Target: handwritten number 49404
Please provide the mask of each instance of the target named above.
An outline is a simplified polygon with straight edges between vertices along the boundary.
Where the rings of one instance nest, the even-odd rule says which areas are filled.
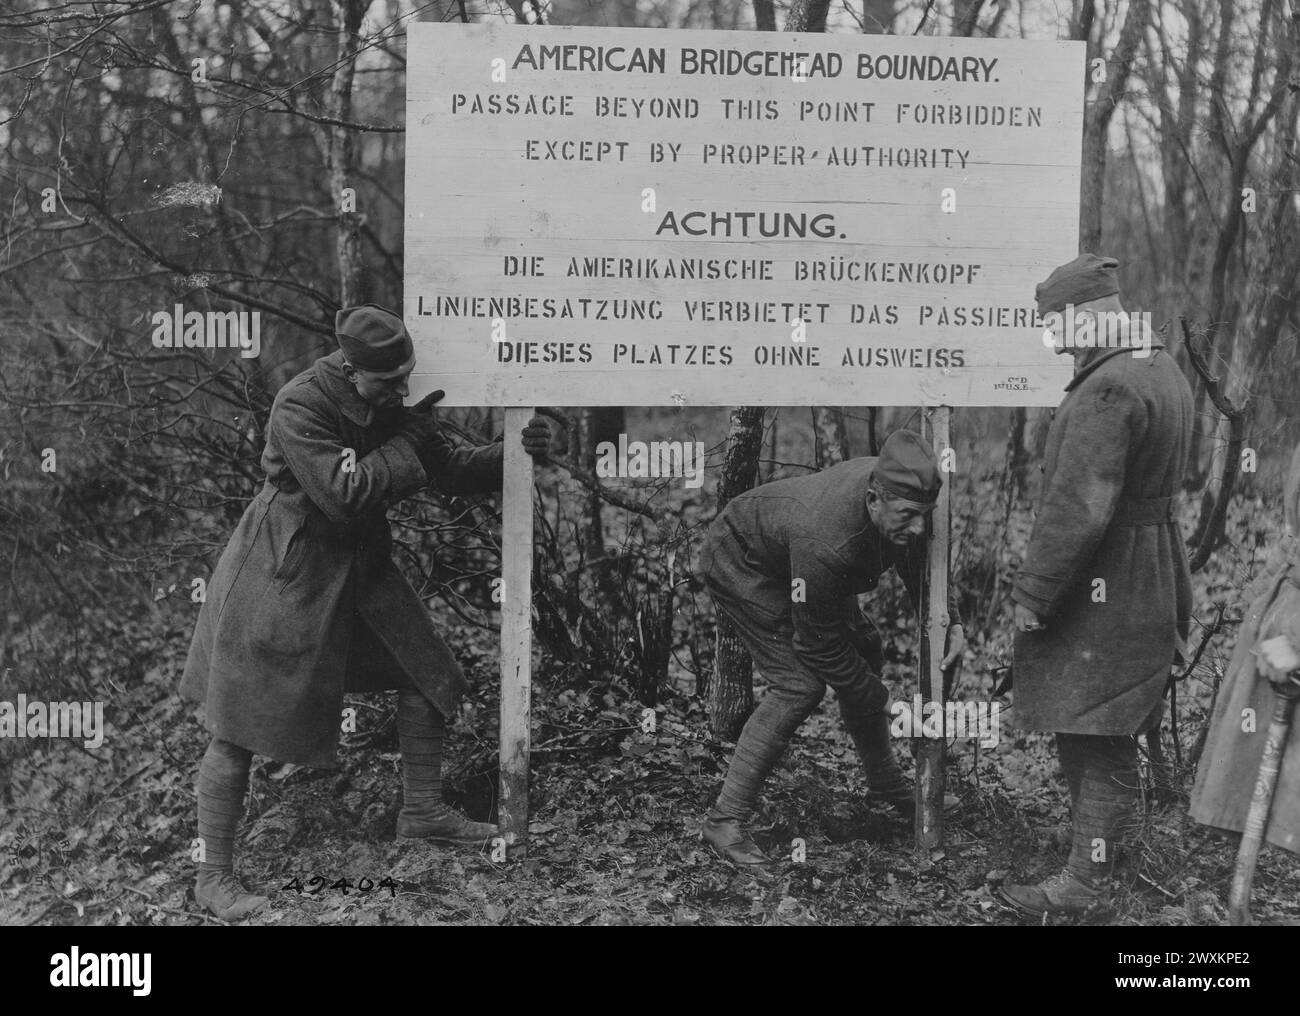
[[[347,896],[349,888],[354,888],[361,894],[369,893],[373,889],[389,889],[391,898],[396,896],[396,884],[390,877],[386,877],[377,884],[370,878],[362,877],[355,885],[345,878],[340,878],[327,887],[332,890],[340,890]],[[300,894],[316,895],[325,888],[326,879],[318,875],[308,880],[306,889],[296,876],[280,891],[293,891]]]

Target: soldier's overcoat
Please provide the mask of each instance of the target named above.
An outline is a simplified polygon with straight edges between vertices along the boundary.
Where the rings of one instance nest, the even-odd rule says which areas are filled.
[[[272,407],[262,465],[267,481],[243,514],[209,581],[180,686],[182,696],[205,705],[205,723],[214,734],[257,754],[296,764],[334,765],[344,690],[376,690],[414,683],[449,717],[465,687],[463,672],[435,628],[421,600],[393,563],[386,507],[431,482],[446,493],[469,493],[501,488],[501,444],[455,450],[444,438],[437,444],[435,476],[427,476],[411,440],[399,433],[402,411],[378,411],[358,395],[341,371],[342,355],[337,352],[320,360],[282,387]]]
[[[1013,599],[1046,619],[1045,630],[1015,634],[1013,718],[1018,726],[1032,730],[1109,735],[1135,734],[1158,722],[1167,678],[1187,638],[1191,607],[1190,575],[1175,511],[1186,464],[1193,417],[1193,398],[1181,369],[1158,343],[1144,357],[1127,348],[1094,349],[1085,353],[1048,430],[1042,493],[1030,541],[1014,583]]]

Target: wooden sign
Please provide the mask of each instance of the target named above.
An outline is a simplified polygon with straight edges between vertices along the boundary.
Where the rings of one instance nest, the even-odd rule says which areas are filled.
[[[1070,374],[1070,362],[1044,346],[1034,303],[1035,283],[1076,254],[1085,45],[1075,42],[417,23],[409,29],[404,316],[417,345],[417,389],[446,388],[446,405],[1055,405]]]

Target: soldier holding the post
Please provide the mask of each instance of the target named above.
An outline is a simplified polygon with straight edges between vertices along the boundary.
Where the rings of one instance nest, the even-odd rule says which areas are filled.
[[[185,698],[206,705],[205,722],[212,735],[197,778],[200,851],[195,899],[221,919],[241,919],[268,901],[245,890],[233,872],[233,846],[254,753],[300,765],[334,766],[344,691],[398,690],[397,729],[402,761],[403,806],[397,820],[397,837],[479,845],[497,833],[495,825],[471,821],[442,802],[441,763],[445,721],[452,716],[467,683],[456,660],[434,627],[423,603],[392,561],[387,507],[432,483],[445,494],[498,491],[502,483],[502,444],[454,449],[432,417],[438,391],[411,409],[403,406],[415,360],[412,340],[399,316],[370,304],[339,310],[334,326],[340,348],[288,382],[273,401],[262,465],[267,481],[243,514],[210,579],[179,690]],[[535,416],[521,435],[528,454],[545,458],[550,428]]]

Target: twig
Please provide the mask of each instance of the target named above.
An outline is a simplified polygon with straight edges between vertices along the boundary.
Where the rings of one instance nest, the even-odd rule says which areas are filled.
[[[205,922],[220,926],[231,926],[231,922],[223,921],[211,915],[204,913],[191,912],[178,910],[156,904],[152,904],[161,912],[176,916],[188,918],[198,918]]]
[[[222,926],[229,926],[231,922],[226,922],[204,912],[193,912],[177,910],[154,903],[151,896],[142,890],[129,886],[122,886],[125,890],[135,893],[143,897],[147,903],[162,912],[188,918],[198,918]]]
[[[927,0],[926,5],[921,20],[913,34],[918,36],[924,28],[931,11],[934,5],[934,0]]]
[[[23,926],[34,926],[50,911],[58,904],[64,902],[61,898],[54,898],[43,910],[30,920],[26,922]]]
[[[563,458],[556,456],[550,456],[550,462],[564,469],[576,480],[608,503],[643,516],[656,521],[656,514],[643,503],[638,504],[605,488],[593,475]]]
[[[1143,881],[1164,895],[1167,899],[1174,900],[1178,897],[1146,876],[1139,873],[1138,877]]]
[[[1210,374],[1203,352],[1197,350],[1193,345],[1187,319],[1183,316],[1180,320],[1186,348],[1193,368],[1204,384],[1213,404],[1229,423],[1229,439],[1218,493],[1208,514],[1202,509],[1203,521],[1198,527],[1195,551],[1189,566],[1191,572],[1196,573],[1206,564],[1212,552],[1224,541],[1224,521],[1239,469],[1241,449],[1244,439],[1244,412],[1226,396],[1221,379]]]
[[[1176,676],[1171,676],[1168,682],[1169,690],[1171,690],[1173,685],[1188,678],[1197,666],[1211,638],[1217,633],[1223,622],[1223,616],[1226,609],[1226,601],[1220,601],[1216,618],[1214,622],[1206,631],[1191,661],[1183,672]]]
[[[112,799],[115,793],[129,782],[159,761],[157,758],[153,758],[129,774],[108,791],[87,815],[93,815],[103,804]]]

